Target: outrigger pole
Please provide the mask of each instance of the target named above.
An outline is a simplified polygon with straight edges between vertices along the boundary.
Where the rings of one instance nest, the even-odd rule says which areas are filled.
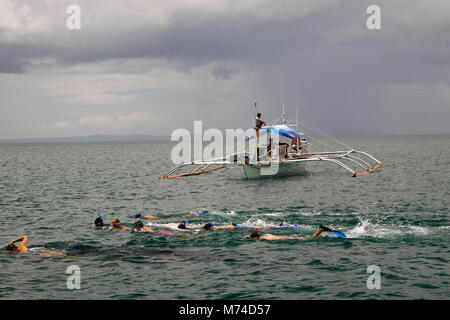
[[[225,160],[224,163],[218,167],[213,168],[209,168],[210,166],[218,164],[216,163],[192,163],[182,164],[172,169],[166,174],[163,176],[159,178],[162,179],[167,179],[176,178],[180,177],[187,176],[197,175],[214,171],[228,167],[227,166]],[[185,173],[175,173],[178,172],[182,168],[186,166],[192,165],[196,165],[194,164],[198,164],[200,165],[193,170],[193,171]]]

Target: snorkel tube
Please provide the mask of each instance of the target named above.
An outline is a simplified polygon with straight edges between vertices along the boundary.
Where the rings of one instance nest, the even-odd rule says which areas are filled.
[[[250,238],[254,238],[259,239],[260,236],[257,231],[257,227],[255,227],[254,231],[250,236]]]
[[[183,223],[178,225],[178,228],[181,229],[186,229],[186,225],[188,221],[187,220]]]
[[[98,217],[95,222],[95,223],[97,227],[104,227],[105,225],[102,217],[98,211],[97,212]]]
[[[213,230],[214,226],[214,224],[212,223],[208,223],[204,225],[203,228],[205,230]]]

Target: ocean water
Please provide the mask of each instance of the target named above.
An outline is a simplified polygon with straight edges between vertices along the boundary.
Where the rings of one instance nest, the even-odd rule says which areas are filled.
[[[345,143],[370,153],[383,162],[383,166],[371,174],[354,178],[344,169],[325,163],[311,163],[303,175],[250,181],[245,179],[242,168],[231,168],[203,175],[167,180],[158,179],[172,167],[170,159],[171,143],[163,142],[1,144],[0,152],[0,247],[23,234],[29,236],[29,247],[43,247],[65,250],[70,258],[46,258],[31,254],[8,253],[3,246],[0,251],[0,299],[450,299],[449,253],[450,135],[342,138]],[[223,225],[236,222],[259,226],[259,233],[311,235],[320,224],[345,232],[348,239],[323,238],[268,241],[250,239],[248,229],[191,232],[181,231],[168,235],[94,229],[93,222],[99,209],[106,223],[118,217],[124,225],[131,225],[137,212],[160,217],[150,221],[153,229],[176,229],[177,224],[188,219],[188,226],[200,226],[207,222]],[[67,289],[67,268],[72,265],[80,267],[81,289]],[[380,289],[369,289],[367,267],[375,264],[380,270]],[[301,224],[299,229],[275,230],[270,228],[282,222]],[[188,213],[208,209],[209,215],[185,218]]]

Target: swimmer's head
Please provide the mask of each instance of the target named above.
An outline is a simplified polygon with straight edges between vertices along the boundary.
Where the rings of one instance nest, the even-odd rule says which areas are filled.
[[[256,232],[252,233],[250,236],[250,238],[254,238],[259,239],[260,237],[260,235]]]
[[[97,218],[96,218],[94,222],[96,227],[103,227],[104,225],[103,220],[99,217]]]
[[[321,230],[328,232],[332,232],[332,229],[329,228],[322,225],[321,226],[320,224],[319,229],[323,229]]]
[[[11,251],[17,251],[17,247],[13,244],[11,244],[13,243],[9,244],[6,246],[6,250]]]
[[[212,223],[208,223],[204,225],[203,228],[203,229],[207,230],[211,230],[213,229],[213,225]]]
[[[120,220],[116,218],[112,220],[112,226],[115,227],[119,227],[120,225]]]
[[[231,224],[234,226],[238,226],[238,224],[234,222]]]
[[[186,223],[180,223],[178,226],[179,229],[186,229]]]
[[[138,220],[134,222],[134,228],[136,229],[140,229],[144,227],[143,222],[139,220]]]
[[[255,228],[254,231],[250,236],[250,238],[254,238],[259,239],[260,237],[260,236],[257,231],[257,228]]]

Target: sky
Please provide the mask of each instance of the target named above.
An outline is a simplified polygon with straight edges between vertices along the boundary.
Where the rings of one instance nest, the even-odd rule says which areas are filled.
[[[360,136],[403,134],[450,134],[450,0],[216,0],[97,0],[93,1],[59,0],[0,0],[0,139],[60,137],[100,134],[146,134],[169,135],[177,128],[193,129],[193,120],[203,120],[203,128],[249,128],[254,116],[253,100],[266,121],[279,117],[283,103],[288,114],[295,116],[297,108],[301,118],[329,133],[338,136]],[[381,29],[367,29],[368,5],[380,6]],[[66,23],[71,14],[66,11],[70,5],[78,5],[81,11],[81,29],[70,30]]]

